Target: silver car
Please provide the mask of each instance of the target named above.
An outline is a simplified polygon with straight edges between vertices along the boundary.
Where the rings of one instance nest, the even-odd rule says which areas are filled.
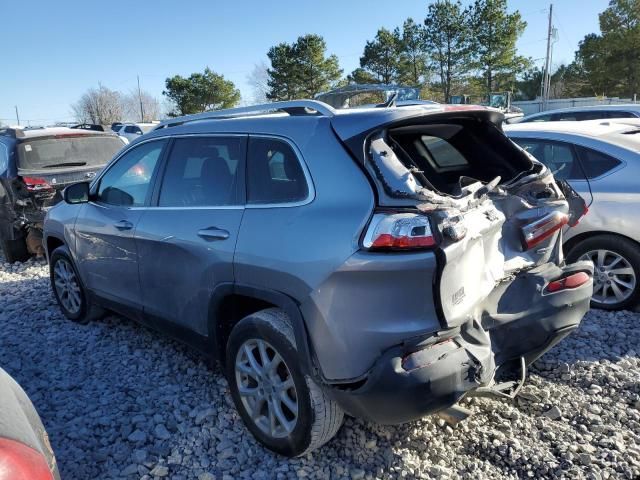
[[[451,407],[462,397],[476,392],[515,395],[523,383],[528,365],[577,327],[588,308],[593,285],[592,262],[564,263],[561,248],[562,226],[577,221],[586,206],[567,183],[556,183],[548,169],[515,146],[500,130],[503,114],[480,107],[429,105],[337,110],[321,102],[307,100],[269,104],[171,119],[124,149],[94,181],[66,188],[63,202],[51,210],[45,222],[45,240],[53,291],[65,316],[81,323],[99,314],[101,308],[112,309],[184,341],[223,363],[235,405],[248,429],[268,448],[285,455],[301,455],[327,442],[340,428],[344,413],[383,423],[404,423]]]
[[[568,260],[589,259],[595,263],[595,284],[592,305],[603,309],[629,309],[637,306],[640,299],[640,188],[638,181],[640,174],[640,120],[630,120],[569,122],[531,123],[505,126],[505,131],[512,140],[550,168],[556,178],[567,180],[587,201],[589,211],[576,226],[567,230],[564,239]]]
[[[573,107],[550,110],[538,113],[528,115],[518,118],[509,119],[506,123],[513,124],[539,122],[574,121],[582,121],[627,118],[640,118],[640,104],[625,104],[623,105],[601,105],[577,107]]]

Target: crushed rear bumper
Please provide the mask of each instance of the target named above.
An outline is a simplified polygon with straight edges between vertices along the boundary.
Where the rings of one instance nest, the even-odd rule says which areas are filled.
[[[409,340],[384,352],[369,371],[365,379],[350,385],[334,386],[329,392],[350,415],[385,424],[396,424],[414,420],[450,407],[465,395],[490,384],[494,379],[512,374],[512,369],[521,364],[521,357],[529,365],[579,326],[581,319],[588,310],[593,286],[593,265],[589,262],[580,262],[564,267],[547,264],[519,275],[509,282],[498,285],[484,304],[477,317],[453,330],[440,332],[429,337]],[[579,287],[548,293],[545,286],[551,281],[580,271],[588,273],[590,279]]]

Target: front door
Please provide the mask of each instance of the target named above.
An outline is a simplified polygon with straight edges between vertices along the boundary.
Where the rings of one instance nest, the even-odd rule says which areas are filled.
[[[146,209],[136,229],[136,236],[144,313],[152,321],[156,317],[204,336],[208,334],[208,307],[212,292],[219,284],[234,282],[233,260],[237,236],[244,211],[244,169],[247,136],[228,136],[195,136],[176,138],[170,148],[160,187],[154,194],[153,205]]]
[[[141,301],[138,271],[138,255],[134,238],[134,232],[145,206],[150,200],[151,186],[166,140],[158,140],[144,143],[128,151],[116,161],[100,179],[90,202],[84,205],[79,213],[75,224],[77,265],[88,288],[101,297],[129,307],[139,308]]]

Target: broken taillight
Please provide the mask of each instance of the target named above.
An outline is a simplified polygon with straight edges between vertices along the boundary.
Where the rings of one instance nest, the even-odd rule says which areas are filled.
[[[547,291],[551,293],[557,292],[562,290],[576,288],[583,285],[589,281],[590,277],[586,272],[578,272],[563,278],[550,282],[547,286]]]
[[[363,247],[373,250],[406,250],[432,248],[436,243],[431,228],[428,217],[419,214],[409,213],[380,213],[374,215],[370,223],[364,238],[363,243]]]
[[[54,188],[43,178],[35,177],[23,176],[22,179],[28,191],[36,191],[51,190]]]
[[[559,230],[568,223],[569,219],[568,215],[558,211],[555,211],[530,224],[522,227],[523,241],[523,246],[525,250],[529,250],[549,237]]]

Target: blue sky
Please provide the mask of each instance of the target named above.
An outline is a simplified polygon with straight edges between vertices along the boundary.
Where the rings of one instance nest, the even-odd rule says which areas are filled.
[[[395,28],[408,17],[423,20],[429,2],[425,0],[324,0],[320,2],[285,0],[189,1],[175,2],[164,0],[129,2],[58,1],[36,0],[21,2],[2,0],[3,26],[0,35],[3,47],[0,72],[0,118],[4,123],[15,122],[14,105],[18,105],[21,118],[36,123],[72,120],[70,105],[88,88],[100,83],[112,89],[127,92],[136,87],[136,75],[140,75],[141,87],[160,99],[166,77],[178,74],[186,76],[207,66],[233,81],[247,100],[251,100],[252,92],[246,80],[254,65],[265,60],[268,47],[283,41],[291,42],[304,33],[317,33],[325,38],[329,53],[336,53],[346,74],[356,68],[366,40],[373,38],[379,27]],[[585,34],[598,31],[598,13],[607,8],[608,0],[554,0],[554,23],[560,35],[554,49],[554,65],[571,61],[578,43]],[[548,0],[509,0],[509,10],[519,10],[529,25],[519,42],[520,52],[535,59],[540,66],[545,53]]]

